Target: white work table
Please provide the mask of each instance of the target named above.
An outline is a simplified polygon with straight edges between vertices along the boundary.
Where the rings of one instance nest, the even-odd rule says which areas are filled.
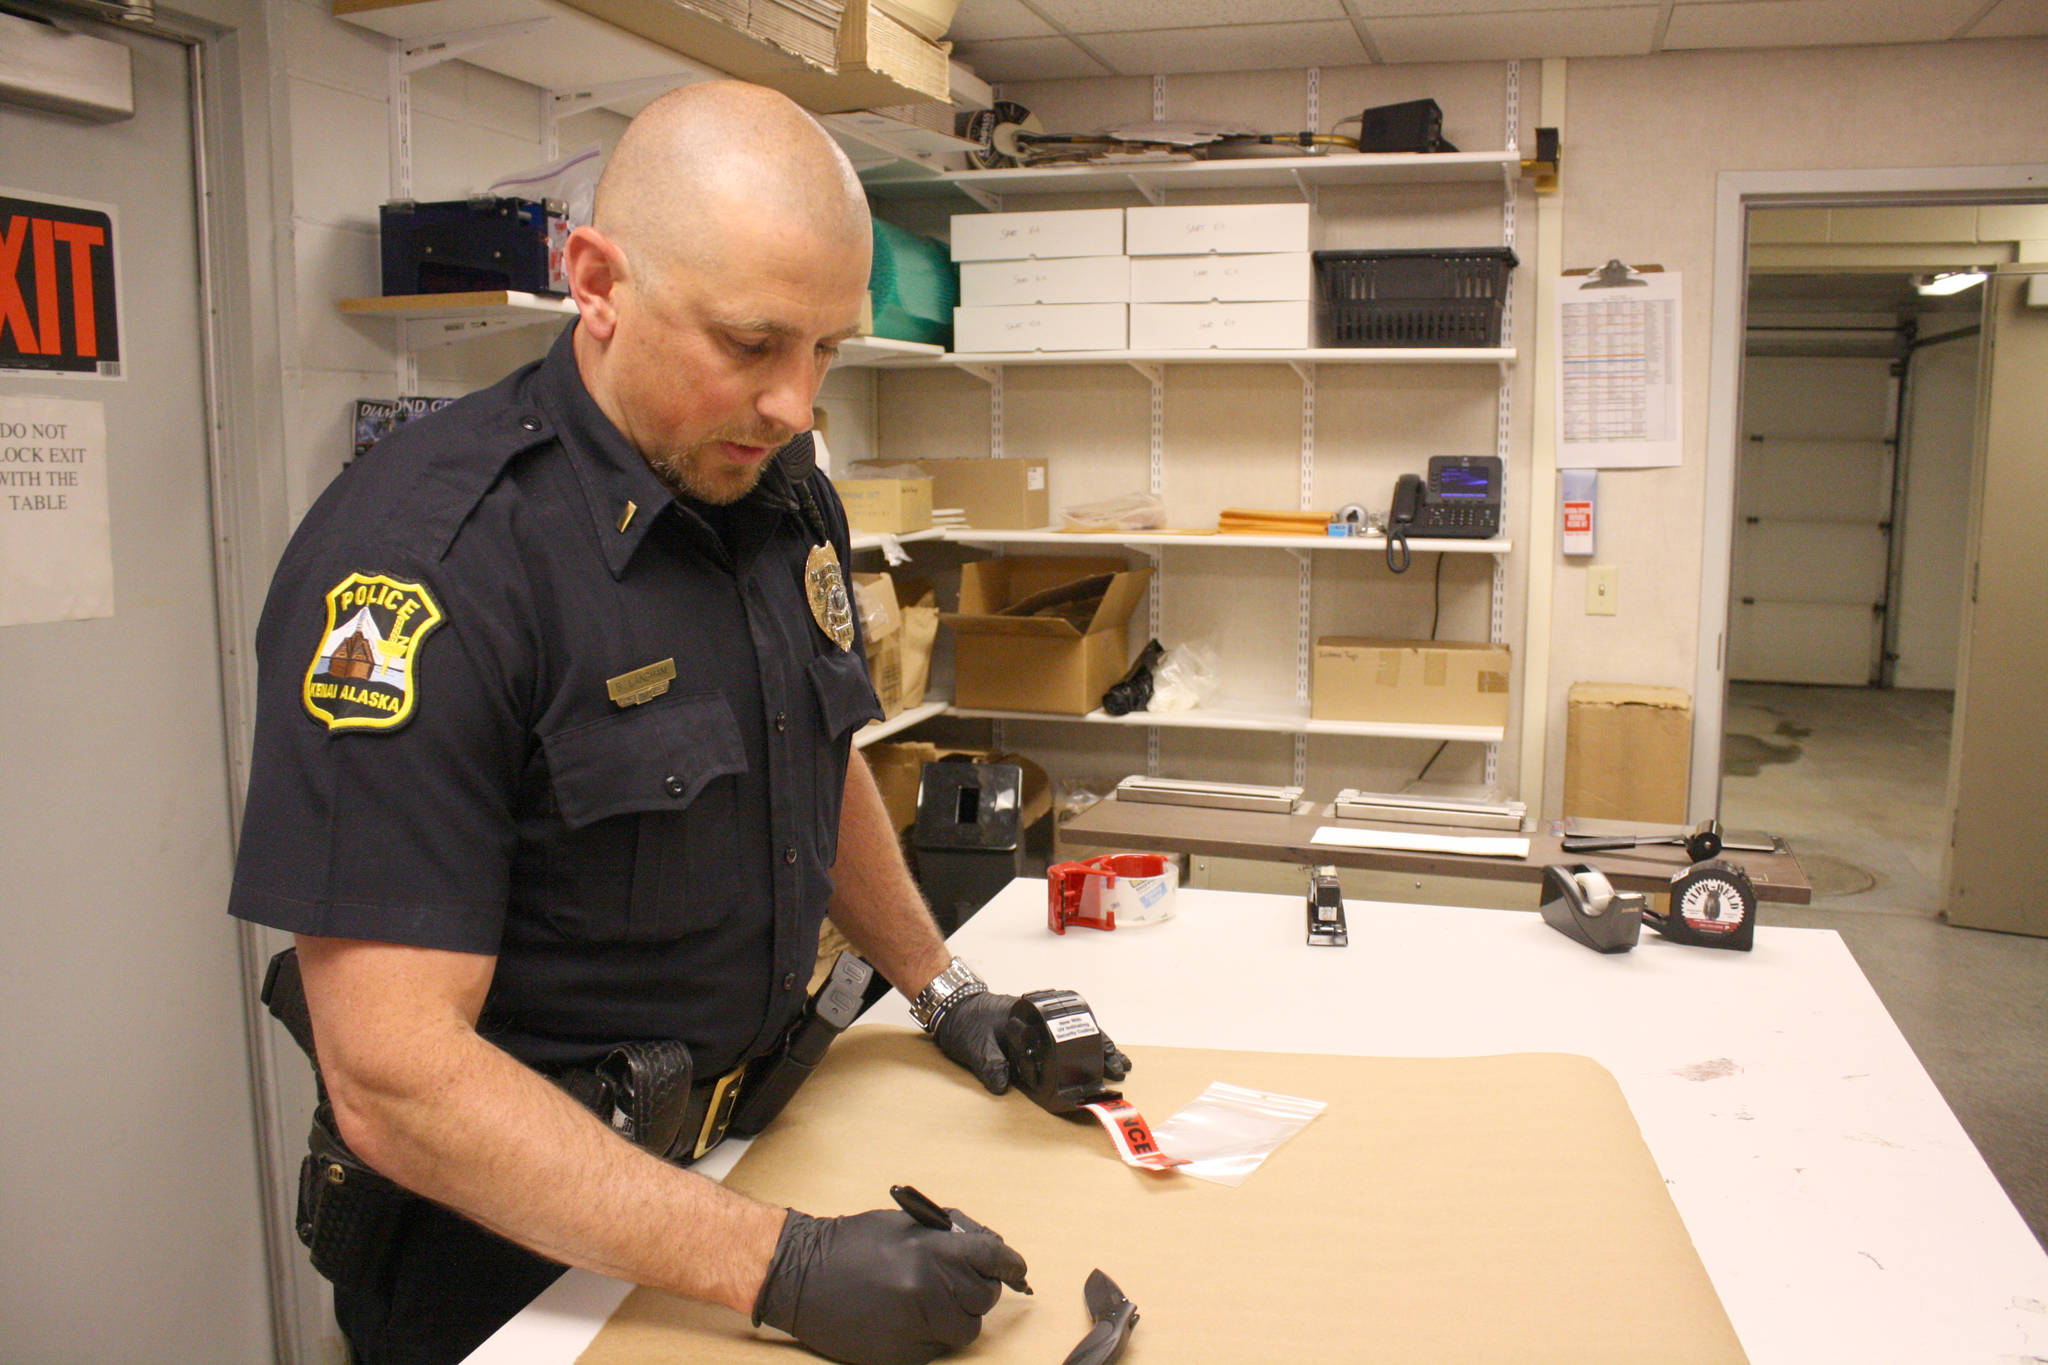
[[[1350,901],[1348,948],[1306,947],[1303,898],[1182,889],[1172,921],[1116,931],[1047,931],[1043,881],[1018,880],[955,935],[952,943],[999,990],[1078,989],[1119,1043],[1403,1057],[1567,1051],[1595,1058],[1616,1077],[1753,1365],[1996,1363],[2048,1360],[2048,1261],[1834,932],[1759,926],[1751,954],[1677,946],[1647,929],[1635,951],[1604,957],[1565,939],[1531,913]],[[623,1283],[573,1270],[469,1359],[471,1365],[570,1365],[628,1289]],[[864,1020],[907,1025],[908,1012],[893,994]],[[729,1142],[704,1167],[721,1177],[739,1153]]]

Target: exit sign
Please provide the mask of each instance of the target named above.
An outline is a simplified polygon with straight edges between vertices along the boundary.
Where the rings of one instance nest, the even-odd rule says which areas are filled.
[[[113,213],[110,206],[29,197],[19,191],[0,190],[0,371],[67,374],[113,378],[121,374],[121,348],[116,289]]]

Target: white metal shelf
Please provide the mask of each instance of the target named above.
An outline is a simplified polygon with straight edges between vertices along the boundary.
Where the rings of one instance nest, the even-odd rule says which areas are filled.
[[[339,299],[337,306],[344,314],[391,319],[403,329],[401,348],[409,352],[523,327],[555,323],[578,315],[573,299],[520,291],[493,290],[452,293]]]
[[[945,356],[944,348],[934,345],[870,336],[853,337],[840,343],[834,363],[835,368],[861,367],[919,362],[936,362]]]
[[[1068,532],[1050,528],[1037,530],[977,530],[970,528],[949,528],[940,533],[947,542],[974,545],[1115,545],[1205,548],[1276,548],[1302,551],[1383,552],[1387,538],[1377,534],[1348,537],[1297,535],[1248,535],[1194,532],[1141,531],[1098,533]],[[1512,551],[1512,542],[1505,539],[1417,539],[1407,542],[1413,553],[1468,553],[1504,555]]]
[[[942,352],[928,356],[880,358],[871,363],[886,367],[952,366],[965,369],[1017,365],[1079,365],[1258,364],[1278,365],[1329,364],[1369,365],[1468,364],[1506,365],[1516,361],[1514,348],[1453,347],[1419,348],[1322,348],[1254,350],[1144,350],[978,353]]]
[[[1156,202],[1165,192],[1187,190],[1273,188],[1307,194],[1324,185],[1444,183],[1494,183],[1509,193],[1520,172],[1520,151],[1503,150],[1428,154],[1372,154],[1338,153],[1316,156],[1256,158],[1239,160],[1132,162],[933,173],[911,166],[872,172],[864,179],[869,192],[879,198],[930,198],[954,195],[1031,195],[1131,189]]]
[[[912,543],[922,541],[937,541],[947,538],[947,532],[939,528],[929,528],[923,530],[893,534],[893,538],[899,543]],[[854,531],[851,535],[851,549],[857,552],[882,548],[884,537],[883,533]]]
[[[1306,701],[1225,699],[1221,704],[1177,712],[1137,712],[1114,717],[1099,709],[1083,715],[1011,711],[977,708],[947,707],[945,715],[962,718],[1023,722],[1102,724],[1132,727],[1149,727],[1468,742],[1490,744],[1502,741],[1504,726],[1456,726],[1340,721],[1310,718]]]
[[[886,720],[871,722],[855,733],[853,742],[857,749],[889,737],[948,711],[948,702],[937,698],[909,708]]]

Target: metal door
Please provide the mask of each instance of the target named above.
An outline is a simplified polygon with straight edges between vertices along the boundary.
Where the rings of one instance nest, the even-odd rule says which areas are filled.
[[[1980,463],[1973,484],[1975,513],[1951,755],[1950,793],[1952,837],[1946,860],[1947,918],[1954,924],[2048,937],[2048,839],[2042,827],[2048,808],[2048,667],[2042,645],[2048,638],[2048,594],[2044,594],[2040,530],[2048,521],[2048,459],[2043,458],[2043,432],[2048,430],[2048,271],[2032,275],[2003,274],[1989,282],[1982,366]]]
[[[1893,404],[1887,360],[1749,357],[1744,383],[1744,440],[1739,459],[1728,656],[1730,680],[1865,685],[1878,680],[1889,542]]]
[[[230,785],[222,702],[193,147],[193,81],[187,48],[143,33],[96,25],[92,34],[127,47],[132,57],[136,116],[108,124],[0,105],[0,183],[13,193],[112,205],[122,360],[120,378],[0,375],[0,397],[53,396],[102,405],[114,614],[0,627],[0,906],[7,937],[0,963],[0,1167],[0,1240],[9,1250],[0,1290],[0,1352],[9,1362],[142,1361],[256,1362],[274,1360],[236,934],[224,912],[231,865]],[[34,237],[18,234],[20,277],[34,287]]]

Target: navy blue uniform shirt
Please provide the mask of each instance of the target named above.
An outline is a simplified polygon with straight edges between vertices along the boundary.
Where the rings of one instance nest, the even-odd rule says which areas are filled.
[[[292,932],[497,955],[479,1032],[531,1064],[583,1061],[626,1039],[682,1039],[704,1078],[768,1047],[802,1002],[828,900],[851,732],[880,713],[856,642],[844,649],[820,625],[805,588],[806,563],[822,533],[846,563],[847,523],[827,478],[791,461],[809,450],[801,436],[741,502],[714,510],[674,499],[584,389],[570,343],[572,324],[544,360],[396,432],[338,478],[304,518],[279,564],[258,631],[259,699],[251,780],[230,908],[234,915]],[[790,469],[810,491],[817,515],[802,513]]]

